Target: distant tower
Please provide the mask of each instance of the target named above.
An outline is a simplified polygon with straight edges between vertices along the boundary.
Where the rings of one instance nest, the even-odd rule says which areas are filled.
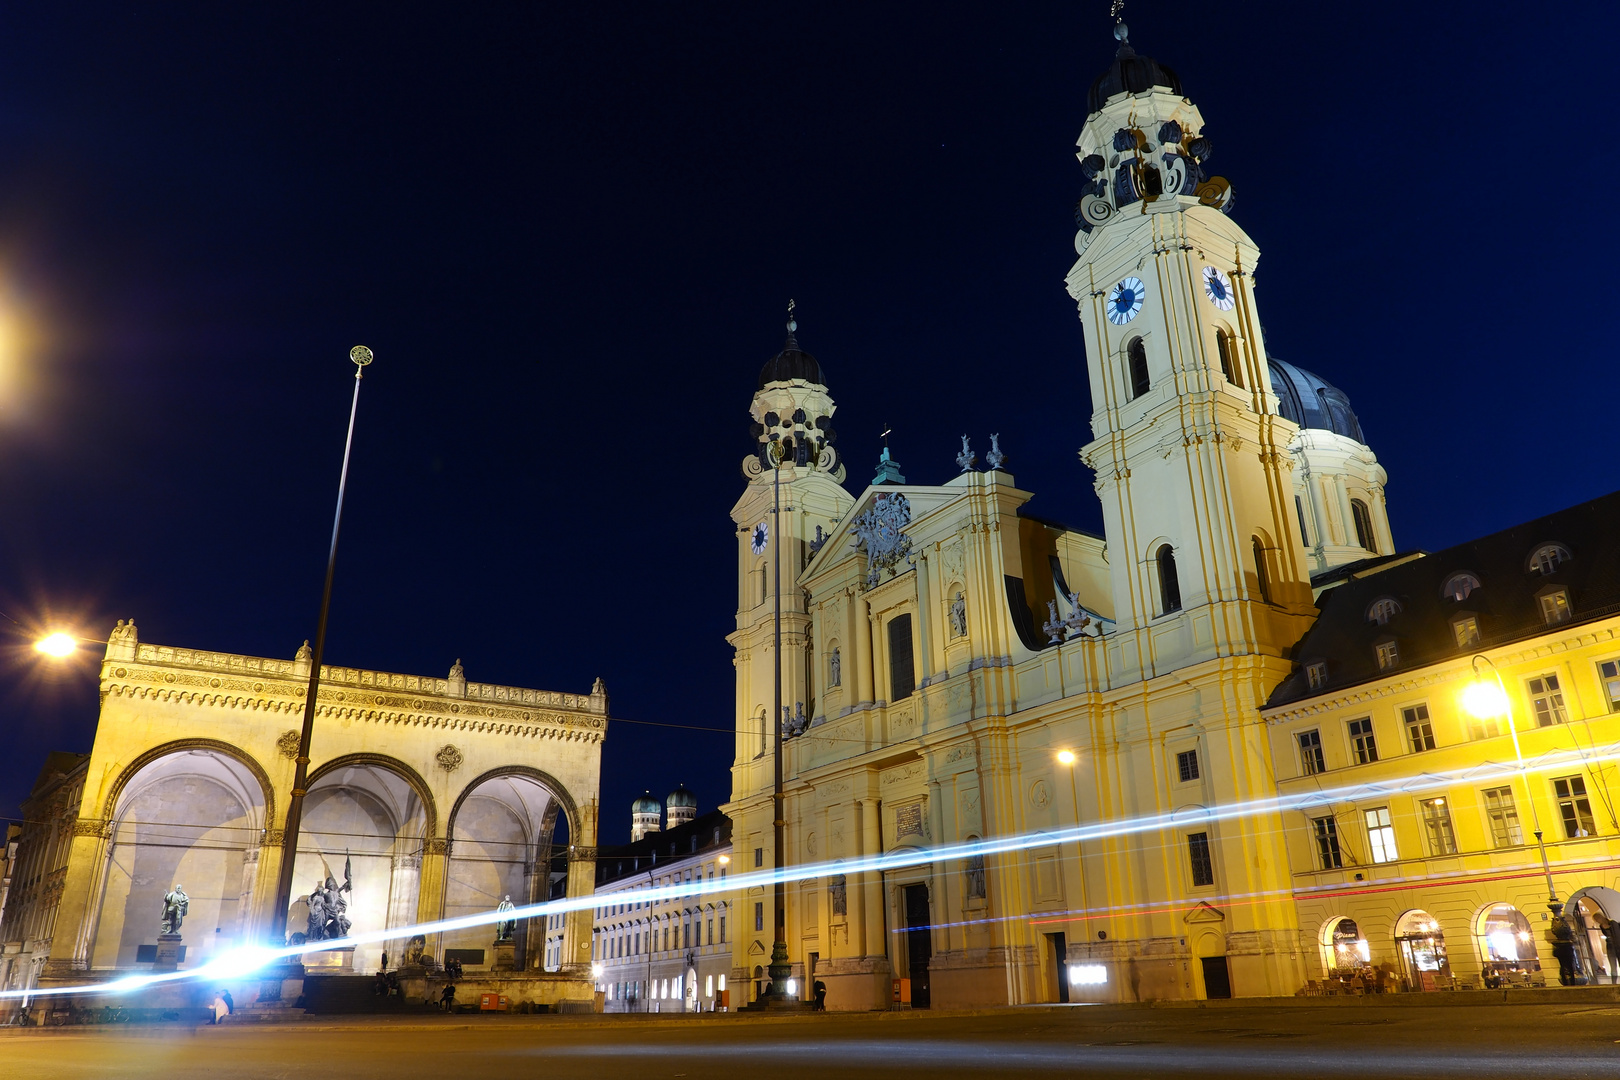
[[[632,803],[632,823],[631,842],[637,842],[649,834],[660,832],[661,809],[657,801],[651,798],[650,791],[639,797]]]
[[[668,795],[666,801],[666,815],[667,827],[671,829],[694,820],[697,814],[697,801],[694,795],[682,786],[678,786],[676,790]]]

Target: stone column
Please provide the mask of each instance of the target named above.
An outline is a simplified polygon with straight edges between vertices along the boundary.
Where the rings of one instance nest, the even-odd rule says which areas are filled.
[[[851,600],[851,634],[854,639],[856,692],[857,703],[870,703],[875,701],[874,688],[873,652],[871,636],[871,622],[868,602],[864,594],[856,593]]]
[[[918,687],[928,686],[932,676],[934,657],[932,643],[932,616],[934,609],[931,593],[931,580],[928,556],[924,554],[916,563],[917,577],[917,649],[920,656]],[[919,711],[919,722],[923,719]]]
[[[884,938],[884,902],[882,877],[878,871],[866,871],[861,876],[860,891],[862,895],[861,915],[862,955],[875,956],[884,954],[886,945]],[[861,798],[860,802],[861,856],[866,857],[881,854],[880,824],[881,800],[874,798]]]
[[[571,969],[588,973],[592,958],[592,946],[594,931],[594,911],[591,907],[568,911],[564,917],[563,951],[560,966],[564,971]],[[567,878],[567,894],[569,898],[590,896],[594,893],[597,850],[595,846],[575,845],[570,847]]]
[[[425,923],[443,918],[445,886],[448,869],[450,841],[440,838],[430,838],[424,842],[420,863],[415,922]],[[427,934],[426,952],[437,958],[441,953],[442,933]]]
[[[89,967],[89,959],[99,918],[100,886],[104,877],[108,844],[113,824],[105,819],[80,817],[74,822],[67,871],[56,910],[49,957],[44,963],[40,978],[42,984],[77,981]]]
[[[248,941],[259,942],[272,926],[280,865],[284,855],[284,830],[277,828],[263,830],[259,842],[258,856],[255,862],[255,875],[252,897],[251,922],[247,928]],[[273,947],[281,947],[286,942],[265,940],[261,943]],[[289,925],[288,933],[302,928]]]
[[[387,904],[385,929],[390,929],[411,925],[417,912],[423,858],[418,852],[392,856],[389,896]],[[394,955],[403,955],[397,950]]]

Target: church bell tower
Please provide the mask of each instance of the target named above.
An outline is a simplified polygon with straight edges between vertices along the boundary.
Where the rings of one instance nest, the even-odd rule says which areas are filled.
[[[1076,211],[1078,258],[1065,280],[1084,328],[1092,403],[1092,441],[1080,450],[1102,501],[1119,630],[1135,637],[1134,657],[1144,678],[1235,652],[1284,655],[1313,615],[1308,569],[1295,513],[1288,449],[1297,427],[1279,414],[1269,378],[1253,284],[1259,248],[1231,218],[1233,191],[1225,179],[1207,172],[1212,150],[1202,116],[1171,69],[1135,52],[1120,22],[1115,60],[1090,88],[1088,117],[1076,146],[1085,184]]]

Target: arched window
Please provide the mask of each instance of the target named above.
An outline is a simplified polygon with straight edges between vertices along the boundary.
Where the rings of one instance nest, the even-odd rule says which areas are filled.
[[[1352,499],[1351,504],[1352,513],[1357,540],[1360,547],[1370,552],[1376,552],[1376,548],[1371,515],[1366,503],[1358,499]]]
[[[1173,548],[1168,543],[1160,547],[1156,555],[1161,601],[1161,613],[1170,613],[1181,609],[1181,598]]]
[[[1568,549],[1557,543],[1543,544],[1533,552],[1529,561],[1529,569],[1544,575],[1549,575],[1556,571],[1562,563],[1569,561],[1572,557]]]
[[[1401,605],[1394,599],[1387,597],[1376,599],[1367,609],[1367,617],[1370,622],[1380,625],[1387,625],[1394,616],[1401,612]]]
[[[888,624],[889,665],[890,669],[890,702],[898,702],[911,696],[915,689],[915,680],[911,615],[907,613],[893,617]]]
[[[1254,562],[1257,578],[1258,595],[1261,600],[1269,603],[1271,599],[1269,592],[1269,581],[1267,572],[1265,551],[1260,538],[1257,536],[1252,539],[1252,546]]]
[[[1447,579],[1442,589],[1443,597],[1459,602],[1467,599],[1472,592],[1480,587],[1480,583],[1477,577],[1467,572],[1458,572]]]
[[[1137,338],[1130,343],[1127,350],[1133,399],[1145,395],[1151,387],[1144,344],[1141,338]]]
[[[1223,329],[1217,329],[1217,346],[1222,372],[1227,381],[1238,387],[1243,385],[1237,360],[1235,347],[1232,337]]]

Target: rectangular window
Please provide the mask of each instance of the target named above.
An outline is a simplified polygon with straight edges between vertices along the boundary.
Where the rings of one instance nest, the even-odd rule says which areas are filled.
[[[1566,837],[1571,839],[1595,835],[1595,825],[1583,778],[1578,775],[1553,780]]]
[[[1389,670],[1398,665],[1399,661],[1398,647],[1395,641],[1386,641],[1376,645],[1376,656],[1380,670]]]
[[[720,941],[723,945],[727,940],[726,935],[726,916],[722,914],[719,918],[719,927]]]
[[[1326,817],[1311,819],[1318,852],[1320,868],[1324,870],[1342,868],[1342,856],[1337,833],[1336,819],[1330,815]]]
[[[1434,798],[1418,801],[1424,827],[1430,856],[1443,856],[1457,853],[1457,847],[1448,805],[1444,798]]]
[[[754,906],[754,919],[756,932],[762,932],[764,928],[764,907],[763,902],[756,902]]]
[[[1509,847],[1523,845],[1523,836],[1511,787],[1500,787],[1482,791],[1494,847]]]
[[[1188,834],[1188,844],[1193,886],[1210,886],[1214,884],[1214,875],[1209,840],[1206,832]]]
[[[1480,634],[1476,617],[1470,616],[1457,619],[1452,623],[1457,647],[1468,647],[1479,644]]]
[[[1572,614],[1566,590],[1558,590],[1540,596],[1539,601],[1543,618],[1549,626],[1556,625],[1568,620]]]
[[[1326,684],[1326,677],[1325,662],[1313,662],[1306,667],[1309,689],[1320,689]]]
[[[707,942],[710,946],[715,944],[715,929],[714,920],[712,917],[707,920]]]
[[[1370,854],[1373,862],[1382,863],[1395,861],[1397,857],[1394,832],[1388,806],[1364,812],[1368,836]]]
[[[1470,717],[1466,723],[1470,740],[1479,740],[1497,737],[1500,733],[1499,723],[1496,717],[1476,718]]]
[[[1177,768],[1180,781],[1187,782],[1198,779],[1200,775],[1198,759],[1196,749],[1177,753]]]
[[[901,614],[891,619],[888,624],[889,665],[890,671],[890,702],[897,702],[910,697],[915,689],[914,662],[912,643],[912,622],[910,614]]]
[[[1411,748],[1414,753],[1435,749],[1436,744],[1433,733],[1428,709],[1426,703],[1402,709],[1402,716],[1408,732]]]
[[[763,867],[763,851],[762,847],[756,847],[754,850],[754,867]]]
[[[1352,742],[1355,759],[1358,764],[1376,763],[1378,756],[1371,718],[1363,718],[1349,722],[1348,729]]]
[[[1298,733],[1297,737],[1301,758],[1303,775],[1314,775],[1325,771],[1325,764],[1319,732],[1315,729]]]
[[[1600,675],[1610,712],[1620,712],[1620,659],[1603,662],[1599,665]]]
[[[1567,717],[1565,711],[1561,688],[1556,674],[1549,674],[1544,676],[1528,680],[1528,686],[1533,712],[1538,726],[1543,727],[1564,723]]]

